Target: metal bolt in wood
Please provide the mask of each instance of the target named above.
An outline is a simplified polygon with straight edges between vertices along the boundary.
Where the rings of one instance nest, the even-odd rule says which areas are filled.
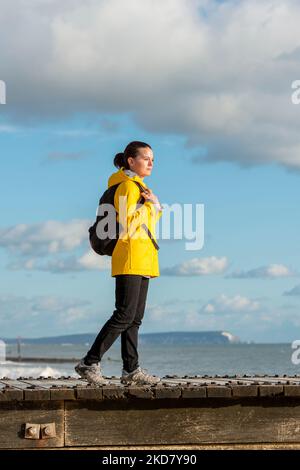
[[[40,426],[39,424],[27,423],[25,425],[25,435],[24,437],[28,439],[39,439],[40,437]]]

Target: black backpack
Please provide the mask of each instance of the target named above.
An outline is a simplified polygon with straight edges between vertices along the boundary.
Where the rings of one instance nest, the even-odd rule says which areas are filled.
[[[103,215],[97,215],[96,220],[93,225],[89,229],[89,240],[91,247],[97,254],[102,256],[105,255],[112,256],[113,251],[117,243],[119,237],[121,225],[116,219],[116,212],[114,209],[114,215],[116,227],[116,232],[113,234],[109,234],[107,233],[108,223],[103,227],[104,233],[107,234],[104,238],[103,237],[99,238],[96,232],[97,227],[98,223],[102,221],[108,215],[108,211],[103,210]],[[114,198],[116,190],[120,183],[118,183],[108,188],[103,194],[100,199],[97,214],[99,209],[102,204],[110,204],[111,207],[114,207]],[[158,251],[159,248],[156,242],[153,238],[151,233],[146,225],[147,224],[141,224],[147,233],[155,247]],[[146,201],[143,196],[141,196],[137,202],[137,206],[138,204],[142,204]],[[133,180],[134,184],[135,182],[141,191],[144,191],[144,187],[138,182]]]

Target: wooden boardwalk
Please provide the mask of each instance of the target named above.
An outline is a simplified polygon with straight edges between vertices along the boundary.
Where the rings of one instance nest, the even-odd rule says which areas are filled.
[[[205,448],[211,446],[238,448],[242,445],[273,446],[283,448],[300,448],[300,375],[290,376],[245,375],[225,376],[167,376],[161,378],[161,382],[153,386],[122,385],[118,376],[107,377],[109,384],[96,387],[79,378],[68,377],[52,378],[42,378],[20,377],[15,380],[4,377],[0,379],[0,448],[80,448],[85,447],[101,449],[130,447],[135,448],[187,448]]]
[[[155,399],[164,398],[187,398],[192,397],[199,398],[222,397],[226,398],[235,397],[291,396],[300,397],[300,375],[290,376],[272,376],[262,375],[250,376],[246,375],[224,376],[187,376],[167,375],[161,378],[161,382],[153,386],[130,386],[121,384],[119,376],[105,376],[110,384],[97,387],[93,386],[81,378],[63,377],[58,378],[46,377],[40,377],[36,379],[31,377],[20,377],[15,380],[4,377],[0,379],[0,401],[21,400],[55,400],[60,399],[64,400],[114,398],[142,397]]]

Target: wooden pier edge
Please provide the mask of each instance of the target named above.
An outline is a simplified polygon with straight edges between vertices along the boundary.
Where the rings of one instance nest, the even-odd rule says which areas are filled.
[[[283,449],[300,449],[300,377],[267,377],[238,378],[230,380],[226,377],[211,378],[203,377],[173,377],[166,378],[157,386],[123,386],[117,377],[112,377],[109,385],[94,388],[80,379],[65,378],[55,379],[43,379],[21,378],[17,380],[0,379],[0,449],[48,449],[135,450],[176,449],[180,450]],[[24,437],[26,422],[44,426],[54,424],[55,436],[32,439]]]
[[[287,443],[273,444],[264,443],[250,444],[238,444],[230,443],[228,444],[208,444],[180,445],[176,445],[138,446],[98,446],[86,447],[82,446],[78,447],[51,447],[34,449],[40,451],[64,451],[68,450],[73,451],[116,451],[150,451],[154,450],[165,451],[176,451],[181,450],[196,451],[200,451],[241,450],[281,450],[300,450],[300,444],[291,444]],[[20,448],[14,450],[19,451],[33,450],[28,448]],[[8,448],[0,450],[13,450]]]

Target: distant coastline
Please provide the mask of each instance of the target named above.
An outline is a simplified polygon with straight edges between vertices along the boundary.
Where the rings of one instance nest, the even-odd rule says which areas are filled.
[[[236,336],[228,332],[222,331],[207,331],[187,332],[172,332],[150,333],[141,333],[139,336],[139,340],[140,344],[191,344],[228,344],[241,343],[240,339]],[[75,334],[59,336],[32,338],[0,338],[2,340],[7,344],[14,344],[19,341],[22,344],[84,344],[86,343],[91,344],[94,340],[96,334],[88,333],[83,334]]]

